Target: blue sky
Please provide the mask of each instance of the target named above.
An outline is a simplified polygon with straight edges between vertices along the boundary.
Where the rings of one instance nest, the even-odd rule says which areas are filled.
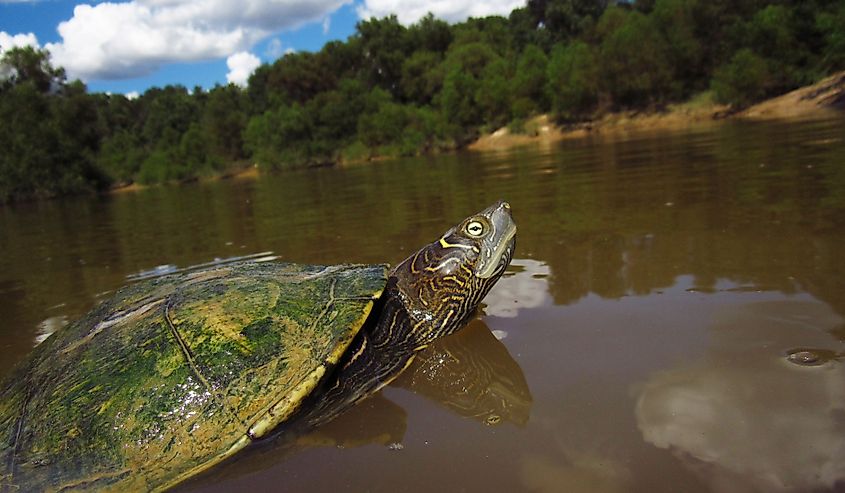
[[[0,0],[0,52],[13,46],[34,45],[51,51],[54,65],[65,67],[70,78],[81,78],[92,91],[122,93],[142,92],[153,85],[180,84],[192,88],[197,85],[208,88],[229,82],[245,85],[249,74],[258,64],[271,62],[289,51],[315,51],[331,40],[344,40],[353,33],[358,20],[372,16],[379,17],[395,13],[403,24],[413,23],[428,12],[451,22],[463,21],[469,16],[506,15],[514,8],[523,5],[523,0],[329,0],[116,0],[110,2],[69,0]]]

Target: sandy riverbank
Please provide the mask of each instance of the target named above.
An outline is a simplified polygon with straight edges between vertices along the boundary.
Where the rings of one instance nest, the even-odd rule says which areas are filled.
[[[537,116],[525,125],[532,130],[527,134],[513,134],[505,127],[482,137],[467,147],[472,150],[484,151],[501,150],[528,144],[548,144],[559,140],[607,134],[614,134],[661,129],[680,129],[696,126],[712,124],[725,119],[791,119],[817,117],[835,113],[842,114],[845,109],[845,72],[840,72],[817,83],[762,102],[741,111],[733,111],[727,106],[714,103],[708,94],[701,95],[685,103],[672,105],[659,112],[629,112],[609,113],[591,121],[565,126],[556,125],[547,115]]]
[[[239,166],[231,169],[225,173],[218,175],[212,175],[205,177],[201,177],[192,181],[212,181],[232,179],[253,179],[259,177],[259,170],[257,164],[242,166]],[[159,184],[147,185],[136,183],[130,183],[128,184],[119,184],[114,186],[106,192],[110,194],[118,194],[130,192],[136,192],[151,187],[159,186]]]

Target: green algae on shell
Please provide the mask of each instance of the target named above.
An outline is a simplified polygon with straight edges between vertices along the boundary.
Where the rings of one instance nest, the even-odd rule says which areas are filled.
[[[386,283],[386,265],[344,265],[331,267],[248,262],[152,279],[126,287],[84,317],[45,340],[0,388],[0,484],[24,490],[57,490],[81,488],[104,490],[162,490],[223,460],[249,443],[248,432],[258,435],[294,411],[328,367],[336,363],[362,325]]]

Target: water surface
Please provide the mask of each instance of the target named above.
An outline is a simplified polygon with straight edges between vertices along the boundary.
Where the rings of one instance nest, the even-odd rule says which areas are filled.
[[[502,197],[511,203],[518,226],[517,258],[468,329],[435,345],[397,382],[324,428],[295,441],[269,440],[182,487],[183,491],[491,491],[825,491],[845,488],[845,209],[845,119],[786,123],[732,123],[690,130],[565,141],[547,148],[405,160],[148,190],[97,198],[77,198],[0,208],[0,375],[5,375],[42,337],[84,312],[132,278],[232,257],[271,252],[282,260],[311,263],[397,262],[456,222]],[[792,363],[786,357],[799,350],[819,357],[806,366]]]

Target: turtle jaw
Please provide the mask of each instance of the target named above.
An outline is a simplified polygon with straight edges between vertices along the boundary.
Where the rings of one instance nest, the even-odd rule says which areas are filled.
[[[503,250],[498,264],[490,277],[497,278],[503,274],[512,260],[515,249],[516,239],[514,234],[506,244]]]
[[[486,279],[502,273],[511,260],[515,245],[516,225],[512,217],[510,205],[506,202],[500,200],[477,215],[486,217],[492,227],[492,233],[482,241],[478,262],[475,269],[475,275],[480,278]]]

